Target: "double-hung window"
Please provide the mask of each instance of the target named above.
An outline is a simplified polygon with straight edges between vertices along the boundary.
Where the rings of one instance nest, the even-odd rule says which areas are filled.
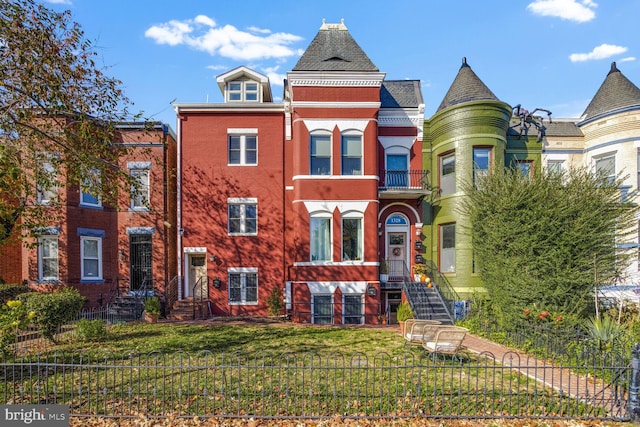
[[[343,324],[364,324],[364,296],[361,294],[348,294],[343,296],[343,317],[344,315]]]
[[[102,207],[102,201],[100,196],[101,188],[101,182],[100,171],[93,169],[86,172],[81,186],[80,199],[80,204],[84,206],[97,207]]]
[[[234,81],[228,83],[227,88],[227,96],[229,101],[259,101],[259,86],[257,82],[253,81]]]
[[[615,155],[610,155],[604,157],[598,158],[594,160],[595,169],[595,173],[600,177],[611,182],[615,181],[616,177],[615,172]]]
[[[310,257],[312,262],[317,261],[331,261],[331,217],[329,213],[325,215],[315,215],[310,218]]]
[[[331,175],[331,139],[330,135],[311,135],[310,146],[310,175]]]
[[[102,280],[102,238],[89,236],[80,236],[81,250],[81,276],[82,280]]]
[[[363,260],[363,237],[362,216],[359,214],[346,214],[342,219],[342,260],[344,261]]]
[[[312,294],[312,309],[313,313],[312,324],[333,324],[333,306],[332,295]]]
[[[452,194],[456,192],[456,185],[455,162],[455,152],[454,152],[439,156],[440,170],[440,195],[447,195]]]
[[[440,242],[440,271],[447,273],[455,272],[456,270],[455,232],[455,223],[450,224],[444,224],[439,227],[440,234],[439,238]]]
[[[342,170],[342,175],[363,175],[362,140],[362,135],[342,135],[342,162],[341,166]]]
[[[530,178],[533,174],[533,164],[531,161],[525,160],[517,160],[515,163],[515,167],[519,170],[522,176]]]
[[[258,268],[235,268],[228,271],[229,276],[228,280],[229,286],[229,303],[237,305],[242,304],[252,305],[258,303]]]
[[[50,205],[57,196],[58,186],[57,188],[56,172],[53,164],[50,159],[45,158],[40,164],[37,175],[37,197],[38,203],[45,205]]]
[[[473,147],[473,180],[475,185],[478,186],[482,178],[488,175],[490,169],[491,163],[491,147]]]
[[[130,175],[134,183],[131,187],[131,210],[149,210],[150,173],[150,169],[130,169]]]
[[[562,160],[548,160],[547,163],[547,173],[551,175],[558,175],[564,172],[564,161]]]
[[[51,281],[58,280],[59,276],[58,269],[58,235],[49,235],[47,236],[40,236],[38,239],[38,277],[39,281]]]
[[[257,135],[257,129],[228,129],[228,165],[257,165],[257,146],[258,142]]]
[[[257,198],[230,198],[228,201],[228,231],[229,235],[257,235]]]

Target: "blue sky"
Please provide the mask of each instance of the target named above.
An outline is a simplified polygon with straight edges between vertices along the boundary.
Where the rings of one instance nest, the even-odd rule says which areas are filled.
[[[404,0],[386,1],[368,0],[278,1],[180,0],[39,0],[55,10],[69,9],[99,53],[98,65],[108,67],[108,73],[122,81],[126,93],[134,103],[133,110],[143,110],[146,116],[165,122],[175,129],[175,117],[171,102],[222,102],[215,77],[242,64],[269,76],[275,100],[282,100],[283,79],[315,36],[324,19],[330,23],[344,22],[351,34],[387,79],[417,79],[421,81],[427,119],[435,112],[456,75],[464,57],[472,68],[498,98],[512,105],[520,104],[527,109],[543,108],[552,111],[554,117],[579,117],[601,84],[614,61],[626,77],[640,87],[640,33],[637,22],[640,12],[640,0],[593,1],[589,0],[523,0],[450,1]]]

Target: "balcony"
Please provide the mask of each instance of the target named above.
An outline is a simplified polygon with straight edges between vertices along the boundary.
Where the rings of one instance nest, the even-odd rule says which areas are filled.
[[[425,170],[382,170],[379,182],[379,197],[382,199],[410,199],[422,197],[431,194],[432,188],[428,177],[429,171]]]

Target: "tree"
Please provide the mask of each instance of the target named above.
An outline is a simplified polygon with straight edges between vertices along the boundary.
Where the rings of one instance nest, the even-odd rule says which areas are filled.
[[[606,282],[619,274],[628,265],[630,256],[637,256],[635,251],[623,251],[615,249],[621,244],[633,241],[637,232],[636,216],[639,211],[638,206],[621,198],[620,187],[622,179],[610,181],[582,169],[574,169],[562,174],[539,174],[531,178],[518,171],[510,170],[487,176],[477,188],[470,184],[464,186],[468,196],[461,209],[469,218],[475,258],[493,310],[500,325],[506,327],[514,322],[525,309],[536,307],[583,318],[593,311],[594,274],[596,267],[599,282]]]
[[[51,221],[52,210],[48,206],[64,203],[62,191],[46,203],[38,200],[42,193],[53,188],[81,188],[85,191],[100,196],[105,203],[115,203],[118,192],[122,190],[129,191],[132,185],[137,185],[118,164],[118,160],[128,149],[121,144],[114,148],[117,132],[117,124],[133,118],[128,116],[129,101],[123,94],[120,81],[106,75],[104,70],[97,67],[94,60],[97,55],[78,23],[72,22],[69,11],[58,13],[30,0],[0,1],[0,168],[0,243],[7,241],[10,235],[22,237],[32,234]]]

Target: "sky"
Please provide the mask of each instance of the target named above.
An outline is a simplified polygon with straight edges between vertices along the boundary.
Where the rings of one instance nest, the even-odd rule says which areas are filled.
[[[529,110],[540,108],[552,111],[552,118],[579,118],[616,61],[619,71],[640,87],[640,30],[636,21],[640,15],[640,0],[593,1],[589,0],[445,0],[380,0],[282,0],[275,2],[247,0],[240,3],[227,0],[36,0],[55,10],[70,10],[74,21],[80,25],[98,53],[97,66],[106,68],[109,75],[121,80],[125,93],[133,103],[131,111],[142,111],[144,117],[164,122],[176,130],[173,103],[218,103],[224,101],[215,77],[239,66],[244,65],[269,77],[275,102],[282,101],[284,79],[316,35],[324,18],[328,24],[343,21],[352,36],[388,80],[412,79],[421,81],[426,119],[434,114],[456,76],[464,56],[474,71],[499,99],[513,106],[519,104]]]

